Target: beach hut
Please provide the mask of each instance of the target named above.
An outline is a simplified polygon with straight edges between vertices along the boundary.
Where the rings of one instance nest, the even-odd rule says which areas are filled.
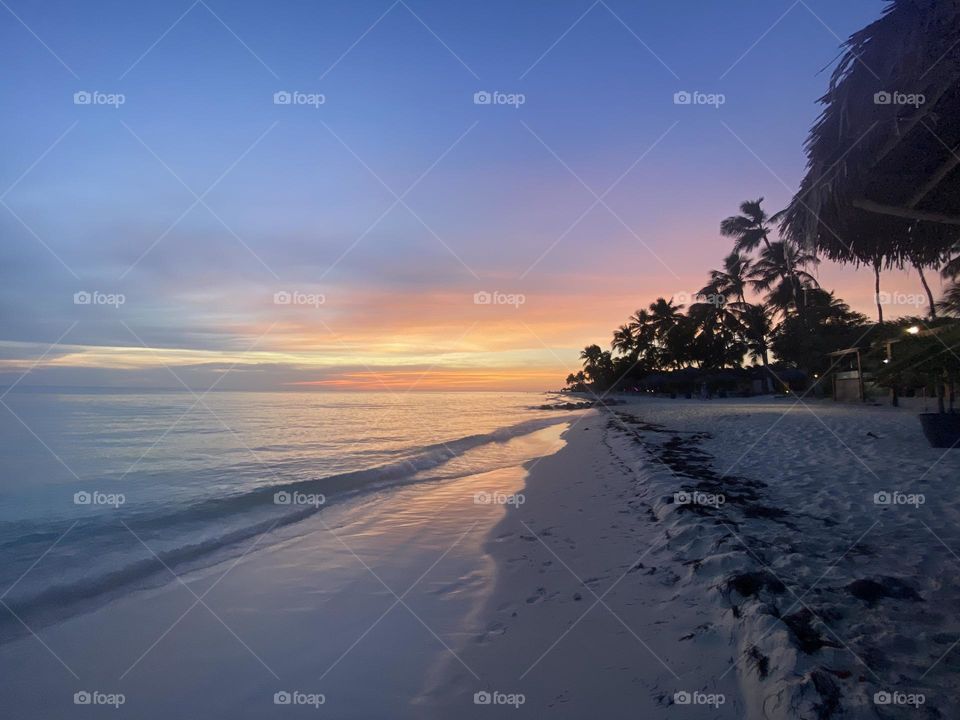
[[[832,396],[835,401],[862,401],[866,400],[865,387],[865,378],[863,368],[862,354],[863,350],[857,347],[838,350],[827,354],[831,364]]]
[[[919,269],[937,266],[946,249],[960,236],[960,3],[952,0],[890,0],[881,18],[850,37],[825,95],[821,98],[824,108],[807,141],[808,170],[798,192],[783,215],[782,230],[786,236],[837,261],[873,265],[879,287],[880,268],[910,264]]]

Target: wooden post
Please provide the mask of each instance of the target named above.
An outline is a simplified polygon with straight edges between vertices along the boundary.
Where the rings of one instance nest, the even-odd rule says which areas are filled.
[[[856,354],[858,369],[858,379],[859,393],[861,401],[865,403],[865,391],[861,359],[861,353],[859,349],[857,349]]]
[[[890,391],[891,395],[891,404],[894,408],[899,406],[899,401],[896,382],[891,385]],[[885,343],[886,347],[886,358],[888,362],[892,362],[892,349],[893,343],[889,340]]]

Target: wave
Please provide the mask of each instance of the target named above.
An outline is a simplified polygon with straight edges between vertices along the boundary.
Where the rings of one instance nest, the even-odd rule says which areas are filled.
[[[29,624],[48,624],[88,610],[133,589],[158,585],[170,579],[175,569],[184,572],[223,560],[222,550],[305,519],[337,500],[420,480],[418,476],[472,450],[493,443],[501,443],[565,421],[561,418],[541,418],[422,447],[391,462],[370,468],[311,479],[275,483],[217,498],[210,498],[176,507],[128,509],[108,518],[94,517],[71,526],[65,519],[58,524],[16,533],[16,537],[0,544],[0,550],[10,553],[63,537],[59,545],[68,559],[81,551],[88,557],[118,555],[117,547],[140,546],[144,556],[134,559],[124,555],[123,564],[99,568],[85,576],[5,599],[4,603]],[[8,614],[6,623],[0,620],[0,641],[27,634],[23,625]],[[277,493],[305,496],[324,496],[324,503],[301,505],[275,503]],[[132,531],[144,541],[142,546],[131,537]],[[483,470],[474,468],[461,472],[460,475]]]

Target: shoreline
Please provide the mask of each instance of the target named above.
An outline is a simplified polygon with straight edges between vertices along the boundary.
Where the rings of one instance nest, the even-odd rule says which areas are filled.
[[[960,620],[940,610],[960,603],[960,579],[944,565],[960,562],[950,547],[960,548],[960,507],[955,486],[960,459],[927,446],[913,412],[889,408],[762,398],[712,401],[643,399],[592,414],[565,433],[566,447],[534,464],[526,481],[527,504],[509,511],[486,544],[497,565],[496,585],[483,613],[487,624],[464,652],[464,658],[483,678],[483,690],[526,696],[510,717],[602,717],[835,718],[916,717],[917,707],[947,716],[960,700]],[[877,504],[878,492],[908,497],[926,493],[926,505]],[[454,671],[447,680],[462,698],[477,683]],[[467,717],[489,717],[489,707],[464,709]]]
[[[656,505],[655,490],[643,474],[643,460],[630,458],[628,445],[610,433],[608,413],[594,411],[563,434],[567,443],[558,453],[538,460],[530,467],[524,490],[528,500],[521,508],[512,508],[491,534],[485,547],[497,564],[496,583],[484,611],[486,627],[464,651],[464,661],[483,677],[481,686],[457,668],[445,679],[451,694],[462,698],[476,691],[524,695],[523,705],[501,709],[509,717],[583,718],[594,714],[606,718],[665,717],[675,691],[726,693],[730,714],[716,715],[715,708],[691,709],[690,717],[737,717],[739,707],[734,698],[735,678],[705,684],[698,679],[721,673],[728,640],[716,632],[701,635],[717,652],[704,657],[692,643],[681,642],[677,628],[714,626],[715,607],[699,602],[697,585],[684,588],[678,601],[672,555],[658,534],[659,526],[648,521]],[[457,711],[469,718],[490,717],[490,707],[466,705]]]
[[[160,587],[125,595],[96,610],[39,630],[43,638],[27,637],[0,646],[0,663],[10,669],[0,680],[11,718],[67,718],[75,716],[74,692],[122,693],[127,701],[115,711],[117,718],[160,719],[186,711],[199,717],[259,718],[279,713],[273,699],[278,691],[325,698],[319,709],[328,717],[343,718],[441,716],[432,702],[423,703],[425,687],[437,671],[473,633],[476,610],[487,593],[492,565],[482,548],[487,534],[506,510],[497,500],[520,492],[525,472],[518,463],[460,477],[396,486],[339,503],[298,523],[293,537],[271,534],[245,546],[240,557],[182,575]],[[556,451],[565,422],[510,439],[495,449],[499,458],[533,458]],[[314,712],[314,706],[281,712]]]
[[[244,547],[266,533],[275,543],[299,536],[305,520],[342,504],[420,483],[450,480],[513,464],[495,459],[472,468],[451,467],[451,459],[472,458],[490,448],[565,422],[560,414],[553,417],[526,418],[483,432],[413,448],[406,455],[388,463],[302,480],[292,480],[250,488],[221,497],[205,497],[188,504],[168,503],[139,508],[135,502],[130,502],[131,514],[109,512],[98,516],[56,518],[50,527],[31,527],[28,534],[38,537],[33,553],[16,558],[25,573],[8,588],[4,600],[11,612],[0,615],[0,645],[28,636],[27,627],[42,629],[94,611],[129,594],[166,585],[171,570],[179,574],[197,573],[240,557]],[[74,561],[65,562],[64,572],[45,585],[35,583],[49,566],[60,559],[45,552],[51,550],[71,552],[70,543],[80,534],[94,549],[93,557],[117,555],[118,547],[132,549],[115,564],[87,565],[82,574]],[[30,564],[43,552],[45,561],[34,573]],[[277,494],[286,495],[286,503],[277,503]],[[152,535],[141,529],[149,524]],[[163,527],[163,533],[156,535],[156,527]]]
[[[507,442],[496,450],[523,462],[461,477],[392,487],[341,503],[298,523],[292,537],[272,534],[239,557],[111,602],[97,610],[40,631],[43,645],[31,636],[0,646],[0,662],[11,669],[0,683],[13,717],[73,717],[73,691],[124,692],[129,700],[116,717],[165,718],[186,708],[205,717],[271,716],[275,691],[325,694],[324,715],[337,718],[398,717],[709,718],[713,720],[877,717],[875,693],[923,694],[926,711],[948,715],[960,695],[960,621],[944,610],[960,603],[960,576],[948,569],[960,544],[959,458],[928,448],[911,411],[770,399],[704,401],[644,399],[566,416],[562,422]],[[888,491],[924,493],[927,501],[917,506],[876,505],[874,494]],[[917,717],[913,706],[883,707],[883,718]]]

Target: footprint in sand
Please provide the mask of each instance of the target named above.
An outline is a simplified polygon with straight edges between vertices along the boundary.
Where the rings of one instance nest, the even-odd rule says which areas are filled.
[[[533,604],[538,603],[543,601],[546,596],[546,591],[544,587],[539,587],[534,594],[527,598],[526,601],[527,604]]]
[[[507,626],[502,623],[495,622],[490,624],[485,631],[474,638],[477,643],[482,645],[490,642],[497,637],[506,634],[507,630]]]

